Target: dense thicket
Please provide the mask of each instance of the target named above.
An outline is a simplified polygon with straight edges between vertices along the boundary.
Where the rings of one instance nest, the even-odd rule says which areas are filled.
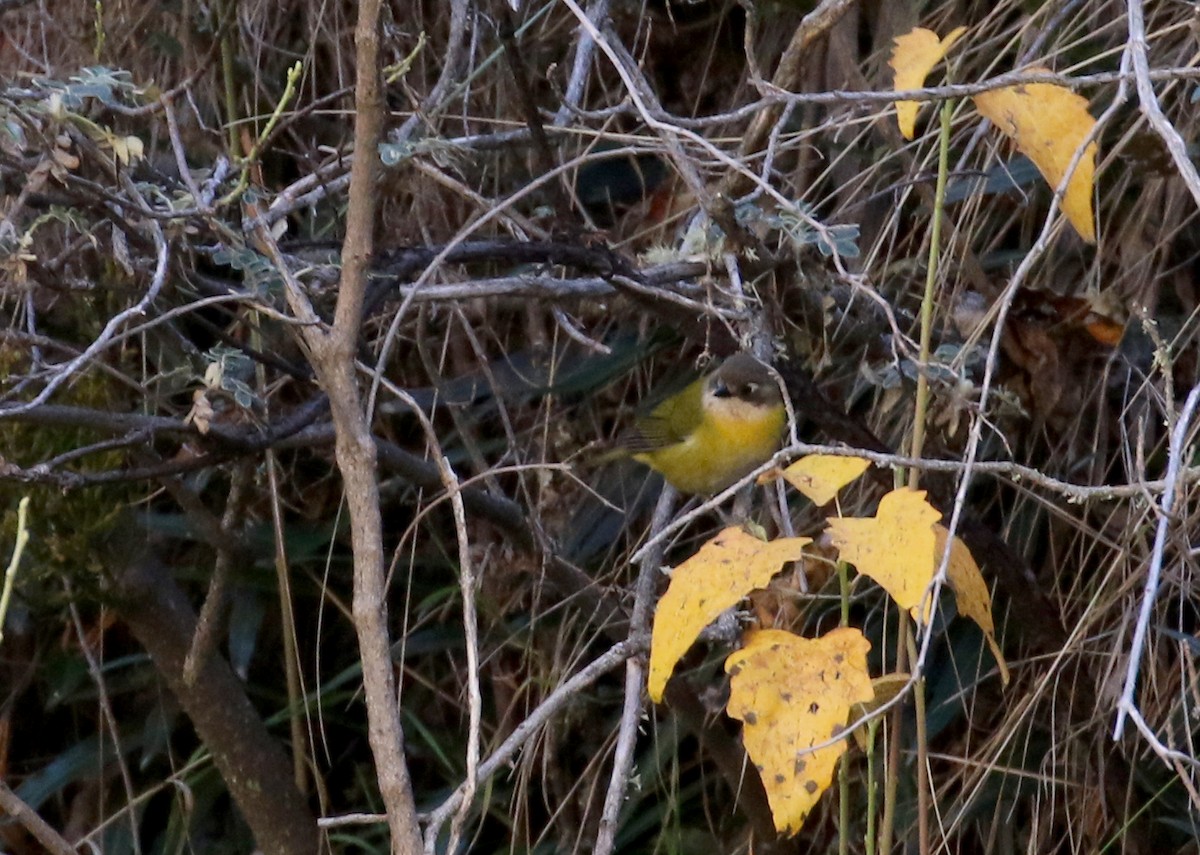
[[[288,287],[306,295],[323,325],[335,317],[352,160],[380,156],[374,252],[353,360],[377,448],[391,641],[412,788],[429,836],[471,851],[589,852],[598,836],[626,688],[622,675],[636,570],[628,559],[645,537],[657,487],[641,470],[597,463],[652,387],[677,383],[713,359],[746,347],[777,360],[794,399],[799,440],[907,453],[919,372],[933,384],[925,457],[996,462],[961,490],[963,532],[995,587],[996,615],[1014,681],[1004,690],[972,624],[943,618],[932,628],[922,731],[907,704],[875,751],[895,774],[895,846],[918,852],[921,837],[954,852],[1196,852],[1196,527],[1197,251],[1195,11],[1189,4],[1149,4],[1140,40],[1140,2],[952,3],[605,0],[399,2],[385,4],[380,36],[387,118],[378,152],[354,146],[355,2],[124,3],[0,3],[0,367],[0,489],[9,544],[21,496],[29,496],[29,536],[0,641],[0,768],[6,786],[61,836],[112,852],[249,851],[253,827],[270,851],[388,849],[382,811],[361,686],[349,528],[334,442],[337,429]],[[850,755],[847,820],[827,797],[796,841],[773,841],[764,797],[722,708],[724,636],[714,635],[642,723],[614,842],[621,852],[825,851],[840,833],[859,852],[868,836],[867,761]],[[971,28],[931,83],[975,84],[1032,64],[1051,69],[1088,98],[1099,125],[1094,247],[1061,222],[1045,232],[1053,190],[956,95],[930,360],[921,365],[915,341],[927,268],[937,162],[937,109],[925,106],[911,144],[897,133],[887,63],[894,37],[914,26]],[[836,577],[755,602],[755,618],[805,631],[835,622]],[[856,587],[851,618],[873,639],[877,674],[894,665],[895,616],[867,585]],[[820,514],[757,488],[741,508],[771,530],[819,531]],[[667,564],[688,555],[721,518],[706,511],[666,547]],[[468,780],[475,699],[483,776],[459,815],[451,794]],[[948,513],[964,476],[960,467],[924,475],[932,499]],[[39,852],[28,821],[0,824],[4,851]],[[917,733],[927,740],[929,797],[917,798]],[[1137,47],[1147,49],[1151,102],[1133,77]],[[1112,735],[1121,698],[1145,726]],[[272,783],[250,804],[235,782],[247,774]],[[879,494],[864,488],[843,504],[869,510]]]

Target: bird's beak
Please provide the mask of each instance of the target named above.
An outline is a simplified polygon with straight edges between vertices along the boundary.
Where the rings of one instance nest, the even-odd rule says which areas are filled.
[[[722,382],[717,382],[713,388],[712,393],[714,397],[721,398],[725,398],[732,397],[732,394],[726,384]]]

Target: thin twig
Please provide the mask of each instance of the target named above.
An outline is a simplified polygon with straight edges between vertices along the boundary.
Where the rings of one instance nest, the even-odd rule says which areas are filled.
[[[593,851],[594,855],[609,855],[614,849],[620,814],[634,761],[634,753],[645,700],[646,681],[645,664],[640,656],[632,656],[627,660],[623,707],[615,746],[612,772],[602,811],[596,843]],[[663,549],[661,545],[645,552],[640,562],[633,609],[629,625],[629,642],[648,633],[656,583],[662,571]],[[652,519],[650,530],[652,535],[664,529],[674,510],[677,498],[676,492],[668,483],[660,494]]]
[[[479,765],[479,779],[481,783],[509,765],[517,751],[534,738],[552,717],[577,698],[580,693],[602,676],[620,665],[630,657],[639,655],[647,649],[649,638],[644,636],[618,643],[570,678],[563,681],[527,716],[518,724],[492,755]],[[461,804],[466,794],[466,783],[457,788],[452,795],[425,817],[426,825],[425,852],[429,855],[435,854],[439,830]]]
[[[440,60],[440,71],[438,79],[415,113],[398,129],[391,136],[392,143],[404,143],[411,138],[422,120],[426,121],[440,109],[457,82],[463,57],[465,36],[468,28],[468,13],[471,4],[466,0],[450,0],[450,11],[449,32],[445,45],[445,51]]]
[[[1112,102],[1099,118],[1075,152],[1055,192],[1041,230],[997,301],[994,325],[979,393],[978,412],[971,422],[966,451],[963,457],[964,467],[960,476],[947,525],[950,537],[956,536],[966,510],[967,495],[975,473],[987,410],[996,373],[1000,364],[999,355],[1007,318],[1017,293],[1050,246],[1052,237],[1059,222],[1058,212],[1068,185],[1089,147],[1124,105],[1127,86],[1122,81]],[[952,550],[946,549],[926,595],[934,610],[929,621],[923,628],[919,660],[911,665],[913,674],[921,674],[934,636],[936,610],[942,588],[946,582]],[[1122,56],[1122,71],[1127,68],[1131,53],[1128,47]]]
[[[17,574],[20,566],[24,550],[29,540],[28,520],[29,496],[20,498],[17,511],[17,521],[13,547],[9,562],[5,571],[2,588],[0,588],[0,643],[3,642],[5,625]]]
[[[45,404],[55,392],[81,370],[94,362],[99,354],[107,348],[126,322],[145,314],[150,306],[157,298],[165,282],[170,258],[169,247],[160,225],[151,220],[148,224],[156,247],[156,267],[149,287],[144,295],[133,305],[110,318],[99,335],[81,353],[60,369],[32,400],[21,404],[0,408],[0,419],[31,411]]]
[[[1167,535],[1175,519],[1173,513],[1183,460],[1190,446],[1188,441],[1200,401],[1200,383],[1191,389],[1169,439],[1166,484],[1162,493],[1153,549],[1145,583],[1142,601],[1128,655],[1128,663],[1122,693],[1118,703],[1113,738],[1118,741],[1124,734],[1126,717],[1132,717],[1139,730],[1149,739],[1156,752],[1165,757],[1175,755],[1168,752],[1141,716],[1134,700],[1143,653],[1162,574]]]
[[[63,582],[69,600],[68,607],[80,650],[86,662],[88,673],[95,685],[100,716],[111,740],[113,754],[125,791],[126,802],[135,799],[135,790],[116,718],[108,691],[105,675],[92,649],[78,609],[69,576],[63,576]],[[141,849],[137,814],[132,812],[128,815],[131,847],[135,855],[140,855]]]
[[[763,89],[780,90],[789,90],[795,87],[799,80],[804,58],[809,54],[812,44],[835,24],[855,0],[822,0],[815,8],[806,14],[794,32],[788,45],[781,57],[770,85],[763,83]],[[773,105],[757,114],[743,138],[739,150],[743,158],[759,151],[765,138],[778,131],[781,108],[786,105]],[[737,172],[728,174],[722,190],[723,194],[730,197],[740,196],[746,177]],[[763,178],[769,178],[769,173],[764,169]]]
[[[1147,45],[1142,0],[1126,0],[1128,33],[1126,45],[1126,55],[1132,59],[1132,65],[1141,111],[1165,145],[1179,174],[1199,207],[1200,205],[1200,179],[1186,143],[1164,114],[1153,89],[1147,55]]]
[[[562,103],[554,118],[555,124],[566,125],[573,110],[579,105],[590,74],[592,59],[594,54],[595,42],[587,28],[581,27],[575,47],[571,73]],[[595,29],[600,29],[608,18],[610,0],[592,0],[587,7],[586,16]]]
[[[216,559],[206,595],[197,618],[197,624],[190,648],[185,659],[182,678],[187,685],[193,685],[208,656],[212,654],[217,642],[221,616],[226,604],[227,584],[238,550],[230,547],[236,540],[244,509],[243,503],[252,470],[247,463],[233,468],[225,507],[220,526],[223,538],[216,546]]]
[[[399,390],[390,389],[417,419],[425,436],[453,511],[458,554],[460,590],[463,604],[464,639],[467,657],[468,726],[466,760],[466,776],[461,807],[454,814],[447,851],[456,852],[478,785],[481,737],[482,699],[480,683],[479,627],[476,594],[478,583],[470,547],[462,486],[442,448],[436,430],[423,410],[411,396]]]

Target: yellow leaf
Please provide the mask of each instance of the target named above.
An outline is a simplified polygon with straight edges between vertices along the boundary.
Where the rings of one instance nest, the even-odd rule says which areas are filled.
[[[795,462],[784,470],[783,477],[816,505],[821,506],[831,501],[842,488],[857,478],[869,467],[870,462],[861,458],[830,455],[809,455]]]
[[[959,614],[976,622],[983,632],[997,663],[1003,683],[1007,685],[1010,678],[1008,668],[995,636],[995,628],[991,610],[991,600],[987,585],[968,548],[959,538],[955,537],[952,542],[950,560],[947,572],[947,580],[954,591]],[[938,523],[935,528],[937,567],[944,555],[949,531]]]
[[[886,674],[871,681],[872,689],[872,697],[865,701],[852,705],[849,718],[856,721],[879,709],[885,704],[893,700],[908,685],[911,674],[901,673]],[[865,752],[871,749],[868,739],[868,726],[864,724],[853,731],[853,736],[858,747]]]
[[[922,599],[937,567],[934,562],[935,539],[932,526],[942,515],[925,501],[925,492],[905,488],[892,491],[882,498],[875,517],[866,519],[836,519],[829,522],[829,535],[840,551],[840,558],[854,565],[860,573],[871,577],[883,587],[901,607],[909,609],[915,619],[927,623],[932,603],[926,602],[923,616],[919,610]]]
[[[872,687],[865,663],[870,644],[856,628],[838,628],[817,639],[806,639],[781,630],[761,630],[750,635],[746,646],[728,657],[724,666],[731,677],[731,694],[727,709],[729,715],[744,722],[743,738],[748,754],[761,775],[778,832],[794,835],[823,792],[829,787],[837,761],[848,747],[844,738],[828,746],[812,750],[816,746],[843,734],[851,707],[872,697]]]
[[[668,590],[661,599],[655,612],[648,677],[648,690],[653,701],[659,702],[676,663],[690,647],[701,631],[724,611],[734,605],[751,591],[765,586],[785,562],[800,559],[803,545],[811,543],[811,538],[797,537],[765,542],[737,527],[730,527],[719,533],[688,560],[673,570]]]
[[[978,111],[1015,141],[1018,149],[1032,160],[1048,183],[1057,191],[1076,152],[1092,130],[1095,121],[1088,111],[1085,98],[1057,84],[1029,83],[1003,88],[973,96]],[[1092,141],[1087,147],[1068,183],[1062,202],[1063,213],[1082,238],[1091,244],[1096,240],[1092,207],[1093,183],[1097,145]],[[1030,72],[1046,72],[1041,68],[1030,68]]]
[[[927,76],[937,62],[941,60],[967,28],[960,25],[940,41],[933,31],[919,27],[895,39],[895,48],[889,64],[894,71],[894,91],[917,89],[923,87]],[[905,100],[896,102],[898,124],[902,135],[909,140],[913,139],[920,102]]]

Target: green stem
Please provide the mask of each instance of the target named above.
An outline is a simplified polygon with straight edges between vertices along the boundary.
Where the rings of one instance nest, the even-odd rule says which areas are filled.
[[[867,808],[865,842],[865,855],[874,855],[875,851],[877,820],[877,797],[878,783],[876,779],[876,737],[880,720],[873,717],[867,724],[868,743],[867,754]]]
[[[919,677],[914,684],[914,700],[917,746],[918,837],[920,855],[926,855],[930,852],[929,833],[930,797],[928,775],[928,756],[925,682],[924,677]],[[910,662],[915,666],[918,660],[915,638],[911,629],[911,624],[906,624],[906,642]]]
[[[299,80],[303,69],[302,63],[298,62],[288,69],[285,85],[285,89],[274,109],[271,116],[256,140],[251,150],[242,161],[242,168],[237,185],[218,202],[218,207],[224,207],[240,197],[249,185],[251,171],[258,158],[267,139],[278,123],[286,107],[295,97]]]
[[[850,597],[850,589],[848,571],[849,566],[847,562],[843,561],[838,561],[837,566],[841,603],[840,626],[845,627],[849,627]]]
[[[893,709],[889,717],[889,725],[887,733],[887,758],[884,776],[884,800],[879,852],[886,854],[891,852],[895,831],[896,813],[900,767],[900,752],[903,716],[903,706],[898,704]],[[896,673],[904,673],[908,666],[906,638],[908,633],[909,614],[905,609],[899,609],[897,618]]]
[[[921,457],[925,436],[925,428],[929,398],[928,380],[925,368],[929,361],[932,334],[934,299],[940,253],[940,244],[948,170],[949,147],[953,102],[948,100],[942,103],[940,114],[940,126],[938,168],[925,287],[920,311],[920,361],[923,369],[918,373],[914,424],[910,456],[916,458]],[[909,472],[908,485],[915,489],[919,480],[919,472],[915,468]]]
[[[236,19],[236,0],[228,0],[222,5],[218,27],[221,35],[219,44],[226,117],[227,144],[230,157],[237,157],[238,143],[236,128],[238,117],[233,43],[231,34],[234,28],[233,23]]]
[[[838,840],[838,855],[849,855],[849,839],[850,811],[848,761],[849,753],[845,753],[840,757],[838,772],[839,795]]]

